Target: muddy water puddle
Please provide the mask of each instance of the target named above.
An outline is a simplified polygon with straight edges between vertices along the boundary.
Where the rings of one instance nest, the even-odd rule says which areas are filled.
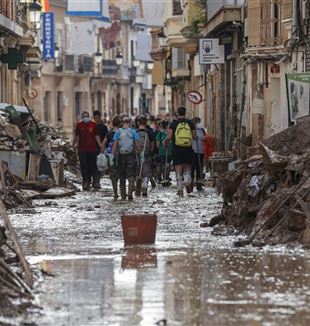
[[[36,200],[36,215],[31,211],[13,215],[12,219],[30,261],[49,275],[36,288],[38,303],[43,307],[42,314],[31,317],[39,325],[75,325],[79,326],[96,325],[300,325],[310,325],[310,254],[302,249],[268,248],[262,250],[250,248],[232,249],[233,237],[220,238],[211,236],[210,230],[199,227],[200,223],[207,221],[220,210],[221,200],[210,188],[203,193],[180,199],[176,198],[174,189],[154,189],[147,199],[140,198],[131,203],[113,203],[108,195],[110,188],[100,193],[78,194],[73,198],[59,200],[53,204]],[[124,212],[158,212],[158,224],[156,244],[152,246],[138,246],[124,247],[119,216]]]

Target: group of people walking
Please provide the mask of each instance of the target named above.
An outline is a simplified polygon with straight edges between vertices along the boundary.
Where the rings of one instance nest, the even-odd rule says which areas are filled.
[[[97,156],[103,152],[107,157],[108,171],[112,184],[114,199],[119,199],[119,191],[122,200],[133,200],[134,196],[147,196],[149,184],[154,188],[157,183],[166,186],[171,184],[170,174],[173,166],[176,176],[177,194],[182,197],[185,191],[190,194],[196,185],[197,191],[202,191],[204,182],[204,163],[214,151],[212,137],[208,137],[199,117],[190,120],[186,119],[186,107],[179,107],[177,111],[177,117],[171,121],[143,115],[139,116],[134,120],[125,115],[117,115],[112,120],[112,124],[109,129],[103,122],[99,111],[94,111],[92,121],[89,112],[85,111],[82,114],[82,121],[77,124],[75,134],[75,146],[77,147],[83,181],[83,190],[88,191],[92,187],[99,190],[101,173],[97,168]]]

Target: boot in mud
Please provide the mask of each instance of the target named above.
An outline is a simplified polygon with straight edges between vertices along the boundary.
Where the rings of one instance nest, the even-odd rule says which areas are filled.
[[[101,188],[100,181],[100,175],[97,175],[93,177],[93,181],[92,185],[93,189],[98,190],[102,189]]]
[[[82,187],[83,191],[89,191],[90,189],[90,182],[84,182]]]
[[[177,186],[177,195],[182,197],[183,195],[183,178],[181,174],[177,174],[176,176]]]
[[[128,200],[133,200],[133,193],[134,185],[134,181],[133,179],[129,179],[128,194]]]
[[[126,179],[121,178],[120,180],[120,184],[121,198],[122,200],[126,200]]]
[[[117,178],[116,180],[112,180],[112,185],[114,197],[115,202],[118,198],[118,183]]]
[[[144,177],[143,179],[142,188],[142,196],[147,197],[147,193],[148,187],[149,178],[148,177]]]
[[[154,177],[150,178],[150,181],[152,188],[156,188],[156,183],[154,178],[152,178]]]
[[[136,189],[135,194],[138,198],[141,194],[142,180],[139,178],[136,183]]]

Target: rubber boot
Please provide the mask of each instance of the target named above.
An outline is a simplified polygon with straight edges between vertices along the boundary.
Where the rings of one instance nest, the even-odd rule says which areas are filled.
[[[135,195],[139,197],[141,194],[142,181],[141,178],[138,178],[136,184],[136,188]]]
[[[152,177],[150,180],[150,181],[152,188],[155,188],[156,187],[156,183],[154,178]]]
[[[118,198],[118,180],[113,179],[112,181],[112,185],[114,197],[114,200],[117,200]]]
[[[82,187],[83,189],[83,191],[89,191],[90,189],[90,182],[84,182]]]
[[[120,179],[120,186],[121,196],[122,200],[126,200],[126,179]]]
[[[134,185],[134,181],[133,179],[129,179],[128,194],[128,200],[133,200],[133,193]]]
[[[142,196],[147,197],[147,193],[149,178],[145,177],[143,178],[142,189]]]
[[[181,174],[177,174],[176,176],[177,186],[177,191],[178,189],[177,194],[179,196],[183,196],[183,178]]]
[[[97,190],[101,189],[100,180],[100,175],[96,175],[93,177],[93,181],[92,186],[95,190]]]

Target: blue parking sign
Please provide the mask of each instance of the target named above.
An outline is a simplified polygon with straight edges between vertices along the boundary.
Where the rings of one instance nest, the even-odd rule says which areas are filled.
[[[47,13],[43,13],[43,59],[46,60],[54,59],[55,54],[55,50],[54,23],[54,13],[46,12]]]

